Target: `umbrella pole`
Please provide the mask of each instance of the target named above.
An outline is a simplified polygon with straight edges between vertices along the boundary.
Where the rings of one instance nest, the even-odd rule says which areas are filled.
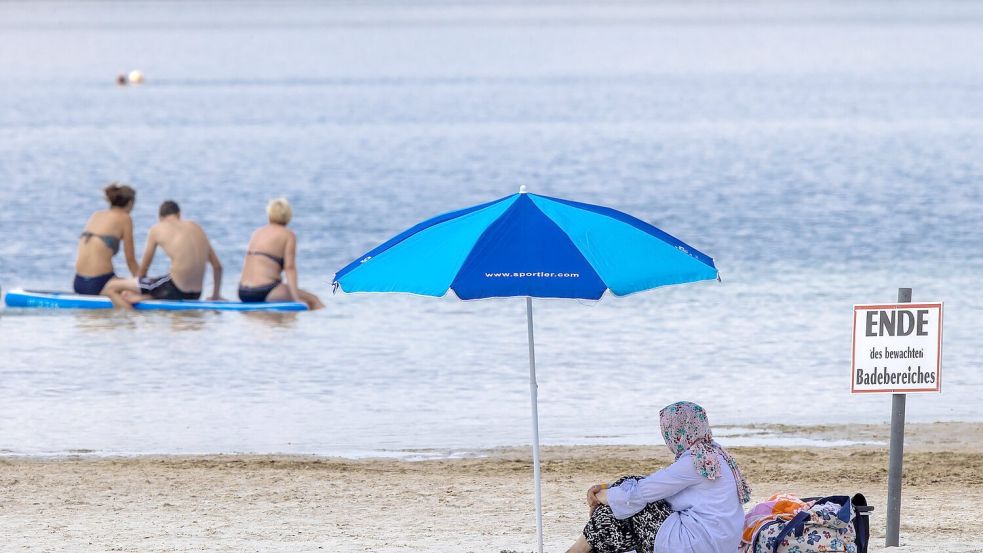
[[[534,486],[537,532],[538,552],[543,553],[543,532],[541,490],[540,454],[538,419],[538,387],[536,377],[532,306],[532,298],[527,296],[526,301],[529,356],[530,378],[530,386],[532,417]]]

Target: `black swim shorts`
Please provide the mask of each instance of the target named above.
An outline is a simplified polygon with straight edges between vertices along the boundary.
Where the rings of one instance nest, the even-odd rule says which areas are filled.
[[[173,282],[169,274],[159,277],[140,277],[139,284],[141,294],[150,296],[155,299],[166,300],[198,300],[201,295],[201,291],[193,292],[185,292],[179,289]]]

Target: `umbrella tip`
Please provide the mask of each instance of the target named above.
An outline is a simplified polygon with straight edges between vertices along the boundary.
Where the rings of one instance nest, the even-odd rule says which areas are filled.
[[[527,189],[526,185],[520,185],[519,192],[520,194],[524,194],[527,193]]]

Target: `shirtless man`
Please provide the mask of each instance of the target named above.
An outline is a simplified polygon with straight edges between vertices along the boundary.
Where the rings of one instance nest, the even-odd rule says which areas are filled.
[[[221,300],[220,292],[222,273],[222,267],[204,231],[196,222],[181,220],[179,205],[169,200],[161,204],[159,211],[159,222],[150,229],[146,247],[136,279],[117,280],[109,283],[105,292],[117,307],[132,308],[132,304],[149,299],[184,300],[196,300],[200,298],[203,285],[206,263],[211,264],[214,279],[212,300]],[[158,245],[170,257],[171,265],[169,273],[160,277],[146,277]]]

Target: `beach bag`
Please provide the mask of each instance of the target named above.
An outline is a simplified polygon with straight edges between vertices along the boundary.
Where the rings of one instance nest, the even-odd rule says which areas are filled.
[[[850,496],[830,496],[815,500],[809,508],[801,510],[790,520],[776,520],[768,523],[761,528],[756,537],[751,549],[755,553],[861,553],[857,540],[857,529],[854,524],[856,513]],[[866,542],[862,548],[866,551]]]
[[[857,553],[867,553],[870,533],[869,528],[869,517],[874,508],[873,506],[868,506],[865,496],[857,492],[851,499],[855,515],[853,521],[854,528],[856,536],[855,541],[857,548]],[[822,498],[814,497],[804,499],[806,501],[815,502]]]

